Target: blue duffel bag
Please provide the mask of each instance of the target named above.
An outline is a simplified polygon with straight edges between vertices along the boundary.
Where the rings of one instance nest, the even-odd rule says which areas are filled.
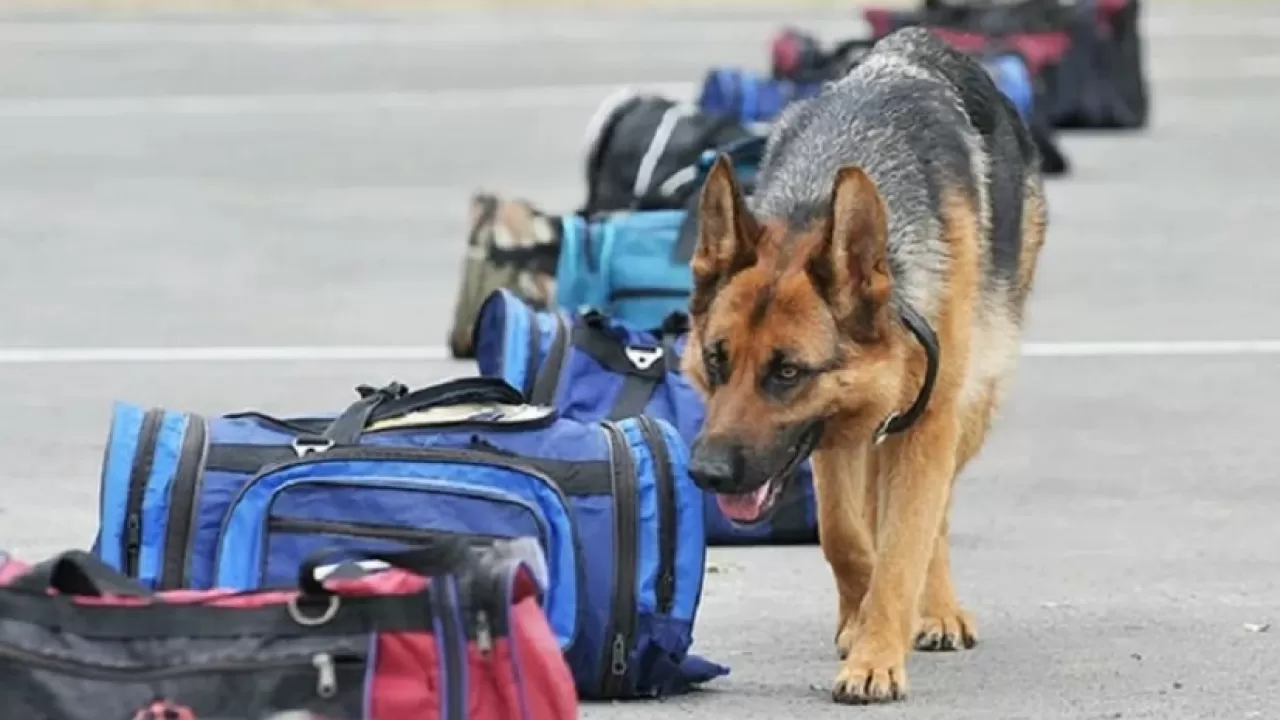
[[[706,73],[698,96],[697,105],[702,112],[730,116],[745,124],[767,124],[776,118],[786,106],[795,101],[816,95],[822,88],[822,82],[801,82],[785,79],[776,79],[741,68],[712,68]]]
[[[561,246],[556,272],[557,291],[556,306],[572,310],[589,306],[642,327],[655,325],[672,312],[686,307],[692,290],[691,260],[696,243],[695,214],[688,211],[696,205],[701,184],[718,154],[722,152],[732,160],[744,187],[750,188],[765,145],[764,136],[753,136],[720,149],[704,152],[688,173],[672,175],[682,183],[682,190],[668,188],[663,194],[684,197],[685,206],[678,209],[625,210],[597,213],[572,213],[561,216]]]
[[[705,410],[699,395],[679,373],[679,357],[684,348],[687,318],[679,312],[670,315],[650,331],[594,311],[537,311],[508,290],[493,291],[481,307],[473,338],[480,375],[500,378],[525,391],[531,403],[553,405],[563,416],[582,420],[619,419],[642,415],[662,419],[675,428],[688,448],[702,425]],[[765,521],[744,526],[727,519],[710,493],[705,498],[705,525],[708,542],[714,545],[812,543],[817,541],[816,509],[810,462],[804,462]]]
[[[360,387],[362,398],[341,413],[283,420],[254,412],[212,417],[120,403],[115,408],[103,475],[100,530],[94,549],[103,560],[150,587],[249,589],[290,585],[304,559],[321,550],[395,550],[447,535],[483,544],[497,538],[535,537],[547,558],[549,581],[544,607],[584,698],[621,698],[679,693],[729,671],[688,653],[703,581],[705,550],[701,491],[687,478],[685,446],[673,428],[654,418],[635,418],[615,423],[569,420],[548,407],[528,405],[520,392],[497,378],[465,378],[411,392],[397,382],[380,389]]]

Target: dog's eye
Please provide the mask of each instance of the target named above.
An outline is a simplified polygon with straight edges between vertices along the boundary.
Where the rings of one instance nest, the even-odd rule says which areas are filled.
[[[783,363],[775,369],[774,374],[777,379],[783,382],[793,382],[799,378],[802,374],[802,369],[798,366],[791,363]]]

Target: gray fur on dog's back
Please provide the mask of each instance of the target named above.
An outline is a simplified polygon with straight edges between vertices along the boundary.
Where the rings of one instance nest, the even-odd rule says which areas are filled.
[[[1007,295],[1017,272],[1022,234],[1022,204],[1027,177],[1038,165],[1035,147],[1011,103],[998,90],[983,67],[922,28],[905,28],[883,38],[846,76],[826,87],[818,96],[790,105],[775,123],[750,205],[758,216],[787,219],[793,227],[801,227],[827,210],[835,171],[843,165],[859,164],[876,183],[889,213],[889,252],[897,302],[909,302],[927,315],[935,314],[950,255],[942,226],[943,190],[968,199],[978,221],[983,257],[984,294]]]

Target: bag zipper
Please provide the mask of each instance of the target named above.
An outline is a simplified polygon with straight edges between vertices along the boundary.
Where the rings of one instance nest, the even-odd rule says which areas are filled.
[[[610,422],[602,422],[601,426],[609,437],[613,486],[614,524],[614,592],[609,623],[604,638],[608,645],[601,684],[602,694],[606,697],[622,696],[628,670],[628,655],[631,650],[636,619],[637,490],[634,464],[625,437],[617,426]]]
[[[437,461],[479,465],[492,465],[523,473],[539,480],[554,493],[569,518],[570,540],[576,556],[581,557],[581,546],[574,510],[561,487],[548,475],[533,464],[519,461],[513,456],[470,450],[459,450],[448,448],[411,448],[388,446],[361,445],[337,447],[273,465],[255,475],[244,484],[231,501],[218,533],[219,538],[223,537],[232,509],[239,504],[243,496],[264,472],[273,472],[300,465],[329,461],[355,460],[418,461]],[[585,587],[585,569],[580,565],[576,568],[578,588]],[[214,557],[214,569],[221,566],[220,550]],[[567,646],[571,647],[578,639],[577,627]],[[632,544],[632,584],[634,584],[634,538]],[[624,455],[629,458],[624,442]],[[634,497],[634,482],[632,482],[632,496]],[[630,594],[634,601],[634,589]]]
[[[506,537],[476,533],[374,525],[363,523],[330,521],[270,516],[267,522],[267,530],[281,533],[298,534],[311,533],[371,539],[381,539],[411,542],[418,540],[429,540],[444,537],[461,537],[478,544],[487,544]]]
[[[429,594],[442,630],[444,677],[442,681],[446,689],[444,695],[445,701],[441,716],[446,720],[465,720],[464,710],[467,700],[462,695],[467,691],[463,676],[464,667],[461,656],[466,652],[465,643],[459,637],[459,620],[456,604],[445,598],[446,588],[450,587],[447,579],[441,576],[431,578],[429,589]]]
[[[166,536],[162,564],[157,580],[158,589],[176,589],[186,587],[189,568],[190,544],[193,528],[197,525],[198,499],[202,490],[204,470],[208,453],[207,426],[205,419],[198,414],[188,414],[186,431],[183,438],[178,465],[171,483],[169,513],[170,521],[166,525]]]
[[[9,660],[28,668],[34,668],[93,680],[138,682],[156,681],[210,673],[247,673],[309,666],[316,669],[316,695],[322,698],[330,698],[338,693],[337,665],[341,663],[364,662],[365,658],[346,652],[337,655],[324,651],[305,657],[284,658],[276,660],[264,660],[222,661],[190,665],[138,666],[108,668],[61,658],[53,658],[9,645],[0,644],[0,660]]]
[[[396,528],[343,523],[331,523],[324,521],[289,520],[300,524],[312,522],[331,527],[343,528],[348,531],[343,533],[357,537],[398,540],[411,543],[447,534],[443,531],[407,530],[398,534]],[[534,516],[539,533],[537,541],[544,548],[549,541],[548,529],[538,517],[539,511],[535,505],[515,496],[503,497],[505,491],[484,487],[470,487],[463,489],[439,491],[443,494],[463,497],[480,498],[518,507]],[[344,481],[324,481],[312,479],[302,481],[298,484],[322,483],[326,486],[366,490],[367,484]],[[403,490],[416,489],[439,489],[410,482],[402,482],[395,487]],[[266,573],[267,554],[264,550],[261,554],[257,575],[260,580]],[[215,556],[214,568],[221,568],[221,547]],[[268,515],[265,530],[269,533],[272,528],[272,518]],[[227,514],[226,523],[239,500],[238,497]],[[497,536],[478,536],[493,539],[510,539]],[[261,541],[266,542],[265,533]],[[459,533],[446,533],[455,535]]]
[[[146,488],[153,465],[158,438],[165,412],[162,408],[151,408],[145,412],[140,424],[137,443],[129,477],[125,506],[125,517],[123,539],[122,570],[128,577],[138,578],[138,567],[142,541],[142,514]]]
[[[638,417],[639,427],[649,446],[654,458],[658,501],[659,571],[656,592],[657,610],[659,614],[669,615],[673,609],[676,579],[675,574],[677,530],[677,504],[675,484],[670,465],[670,459],[664,436],[650,417],[642,415]]]

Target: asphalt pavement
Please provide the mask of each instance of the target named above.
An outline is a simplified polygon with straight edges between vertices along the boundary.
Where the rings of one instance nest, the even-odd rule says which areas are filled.
[[[30,559],[89,543],[94,533],[98,475],[111,404],[115,398],[211,413],[252,407],[283,414],[342,406],[356,384],[396,379],[415,385],[471,372],[469,365],[440,360],[461,258],[468,195],[478,188],[529,199],[551,211],[572,210],[583,198],[580,138],[595,103],[624,82],[687,95],[710,64],[764,65],[766,39],[782,21],[832,38],[861,29],[853,11],[615,11],[595,14],[506,10],[474,13],[94,17],[76,14],[0,15],[0,456],[0,545]],[[909,700],[878,708],[837,707],[826,699],[837,666],[831,644],[836,603],[830,576],[817,548],[716,549],[697,626],[696,651],[732,666],[732,674],[685,698],[584,707],[590,720],[780,720],[786,718],[1089,719],[1280,718],[1280,488],[1275,433],[1280,426],[1280,249],[1275,170],[1280,144],[1280,5],[1203,3],[1146,5],[1154,123],[1145,133],[1064,137],[1075,173],[1049,187],[1051,221],[1016,387],[985,451],[961,480],[953,518],[953,558],[961,599],[978,616],[983,642],[971,652],[911,656]],[[341,360],[314,349],[420,345],[422,359]],[[245,347],[302,348],[303,359],[248,359]]]

